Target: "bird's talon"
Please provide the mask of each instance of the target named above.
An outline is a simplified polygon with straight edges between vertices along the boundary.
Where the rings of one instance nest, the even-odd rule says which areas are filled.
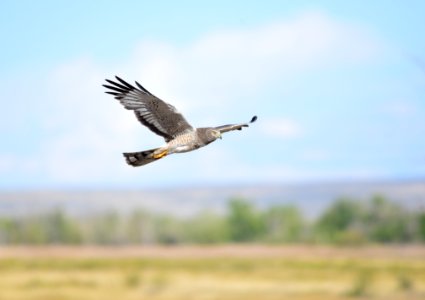
[[[167,155],[168,154],[167,150],[165,150],[157,154],[155,154],[154,153],[153,158],[158,159],[159,159]]]

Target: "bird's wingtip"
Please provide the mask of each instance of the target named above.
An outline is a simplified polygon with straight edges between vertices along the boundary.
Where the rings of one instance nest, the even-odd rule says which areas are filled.
[[[257,120],[257,116],[255,115],[254,115],[249,123],[252,123],[256,121]]]

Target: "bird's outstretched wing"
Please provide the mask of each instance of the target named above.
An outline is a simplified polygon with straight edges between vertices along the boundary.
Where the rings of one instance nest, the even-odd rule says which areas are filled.
[[[250,122],[246,123],[236,124],[231,124],[219,126],[214,128],[215,129],[220,131],[220,133],[223,133],[234,130],[242,130],[243,127],[249,127],[249,124],[254,122],[257,120],[257,116],[253,116]]]
[[[111,85],[102,85],[110,90],[105,92],[111,94],[127,109],[134,111],[139,121],[155,133],[163,137],[167,142],[171,140],[181,133],[189,130],[193,130],[193,128],[185,119],[182,114],[177,111],[175,107],[163,101],[152,94],[137,82],[136,81],[137,88],[116,76],[117,82],[107,79],[105,80]]]

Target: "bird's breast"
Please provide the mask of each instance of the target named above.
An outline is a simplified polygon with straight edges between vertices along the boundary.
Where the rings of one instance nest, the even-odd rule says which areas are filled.
[[[189,132],[177,136],[172,140],[168,143],[169,151],[172,153],[179,153],[191,151],[196,149],[200,147],[199,143],[197,141],[197,136],[195,132]]]

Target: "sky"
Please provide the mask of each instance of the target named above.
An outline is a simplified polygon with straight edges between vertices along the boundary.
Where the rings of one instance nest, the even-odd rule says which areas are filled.
[[[5,1],[0,2],[0,79],[2,114],[0,121],[0,190],[102,188],[161,188],[185,186],[361,180],[422,180],[425,175],[425,28],[425,1],[124,1]],[[259,120],[246,130],[228,133],[220,140],[194,152],[169,156],[157,162],[138,168],[127,167],[121,153],[145,150],[160,146],[164,141],[137,122],[131,111],[127,111],[102,88],[105,79],[117,75],[132,83],[136,80],[155,95],[176,107],[194,127],[212,126],[249,121],[254,114]]]

